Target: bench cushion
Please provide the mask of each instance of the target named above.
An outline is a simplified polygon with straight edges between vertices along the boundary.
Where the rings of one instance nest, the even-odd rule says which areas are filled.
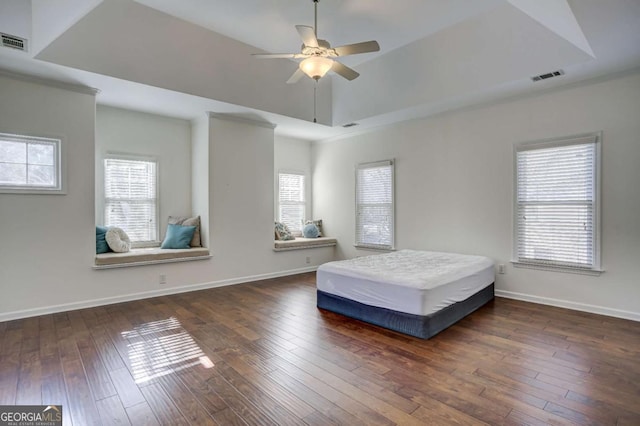
[[[125,253],[117,253],[113,252],[96,255],[95,262],[96,266],[146,262],[151,262],[172,259],[179,259],[193,257],[209,256],[209,250],[205,248],[175,249],[161,249],[157,247],[150,248],[134,249]]]
[[[274,245],[274,251],[280,251],[320,247],[333,246],[337,244],[336,238],[323,237],[313,238],[309,238],[297,237],[293,240],[275,240]]]

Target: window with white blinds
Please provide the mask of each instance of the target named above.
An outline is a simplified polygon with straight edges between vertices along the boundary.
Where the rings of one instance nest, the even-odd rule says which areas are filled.
[[[104,182],[105,205],[104,215],[105,225],[122,228],[128,235],[132,242],[139,246],[145,243],[156,243],[158,239],[157,210],[157,163],[152,160],[135,159],[111,157],[104,160],[105,177]]]
[[[356,246],[373,248],[390,249],[394,248],[394,166],[392,160],[362,164],[356,165]]]
[[[515,199],[515,261],[519,263],[571,270],[600,270],[600,262],[598,222],[599,216],[599,134],[592,134],[557,140],[518,144],[515,151],[516,172]]]
[[[284,223],[293,234],[301,235],[306,215],[305,175],[301,173],[289,172],[291,173],[280,172],[278,175],[278,221]]]
[[[62,140],[22,135],[0,134],[0,192],[44,192],[49,193],[62,191],[61,160],[60,150]]]

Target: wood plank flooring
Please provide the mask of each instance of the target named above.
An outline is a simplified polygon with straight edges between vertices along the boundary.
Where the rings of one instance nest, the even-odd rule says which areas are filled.
[[[640,323],[499,298],[430,340],[420,340],[316,309],[315,274],[301,275],[0,323],[0,404],[63,404],[64,425],[357,425],[447,425],[451,424],[528,425],[566,424],[640,425]]]

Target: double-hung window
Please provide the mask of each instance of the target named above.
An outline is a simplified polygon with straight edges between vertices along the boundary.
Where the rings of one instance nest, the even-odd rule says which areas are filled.
[[[61,152],[61,140],[48,138],[8,134],[0,134],[0,192],[47,193],[59,193],[63,192],[62,181]]]
[[[384,249],[393,249],[394,245],[394,165],[392,160],[356,165],[356,246],[361,247]]]
[[[600,251],[599,224],[600,198],[599,194],[600,134],[590,134],[546,141],[522,143],[515,146],[515,178],[514,263],[518,266],[530,266],[580,272],[596,272],[600,270]]]
[[[122,228],[128,235],[134,246],[156,245],[158,241],[157,208],[157,162],[149,158],[139,158],[123,156],[110,156],[104,160],[104,192],[105,196],[104,207],[104,217],[105,225]]]
[[[291,172],[278,172],[278,221],[284,223],[293,234],[301,235],[306,215],[305,173]]]

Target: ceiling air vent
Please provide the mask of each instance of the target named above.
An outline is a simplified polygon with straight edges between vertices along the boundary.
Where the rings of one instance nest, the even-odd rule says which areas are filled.
[[[535,82],[548,79],[551,78],[560,76],[565,74],[563,70],[558,70],[556,71],[547,73],[531,77],[532,81]]]
[[[358,123],[352,122],[353,123],[348,123],[343,125],[342,127],[345,128],[353,127],[358,125]]]
[[[23,38],[3,33],[0,33],[2,44],[3,47],[7,47],[27,52],[27,40]]]

